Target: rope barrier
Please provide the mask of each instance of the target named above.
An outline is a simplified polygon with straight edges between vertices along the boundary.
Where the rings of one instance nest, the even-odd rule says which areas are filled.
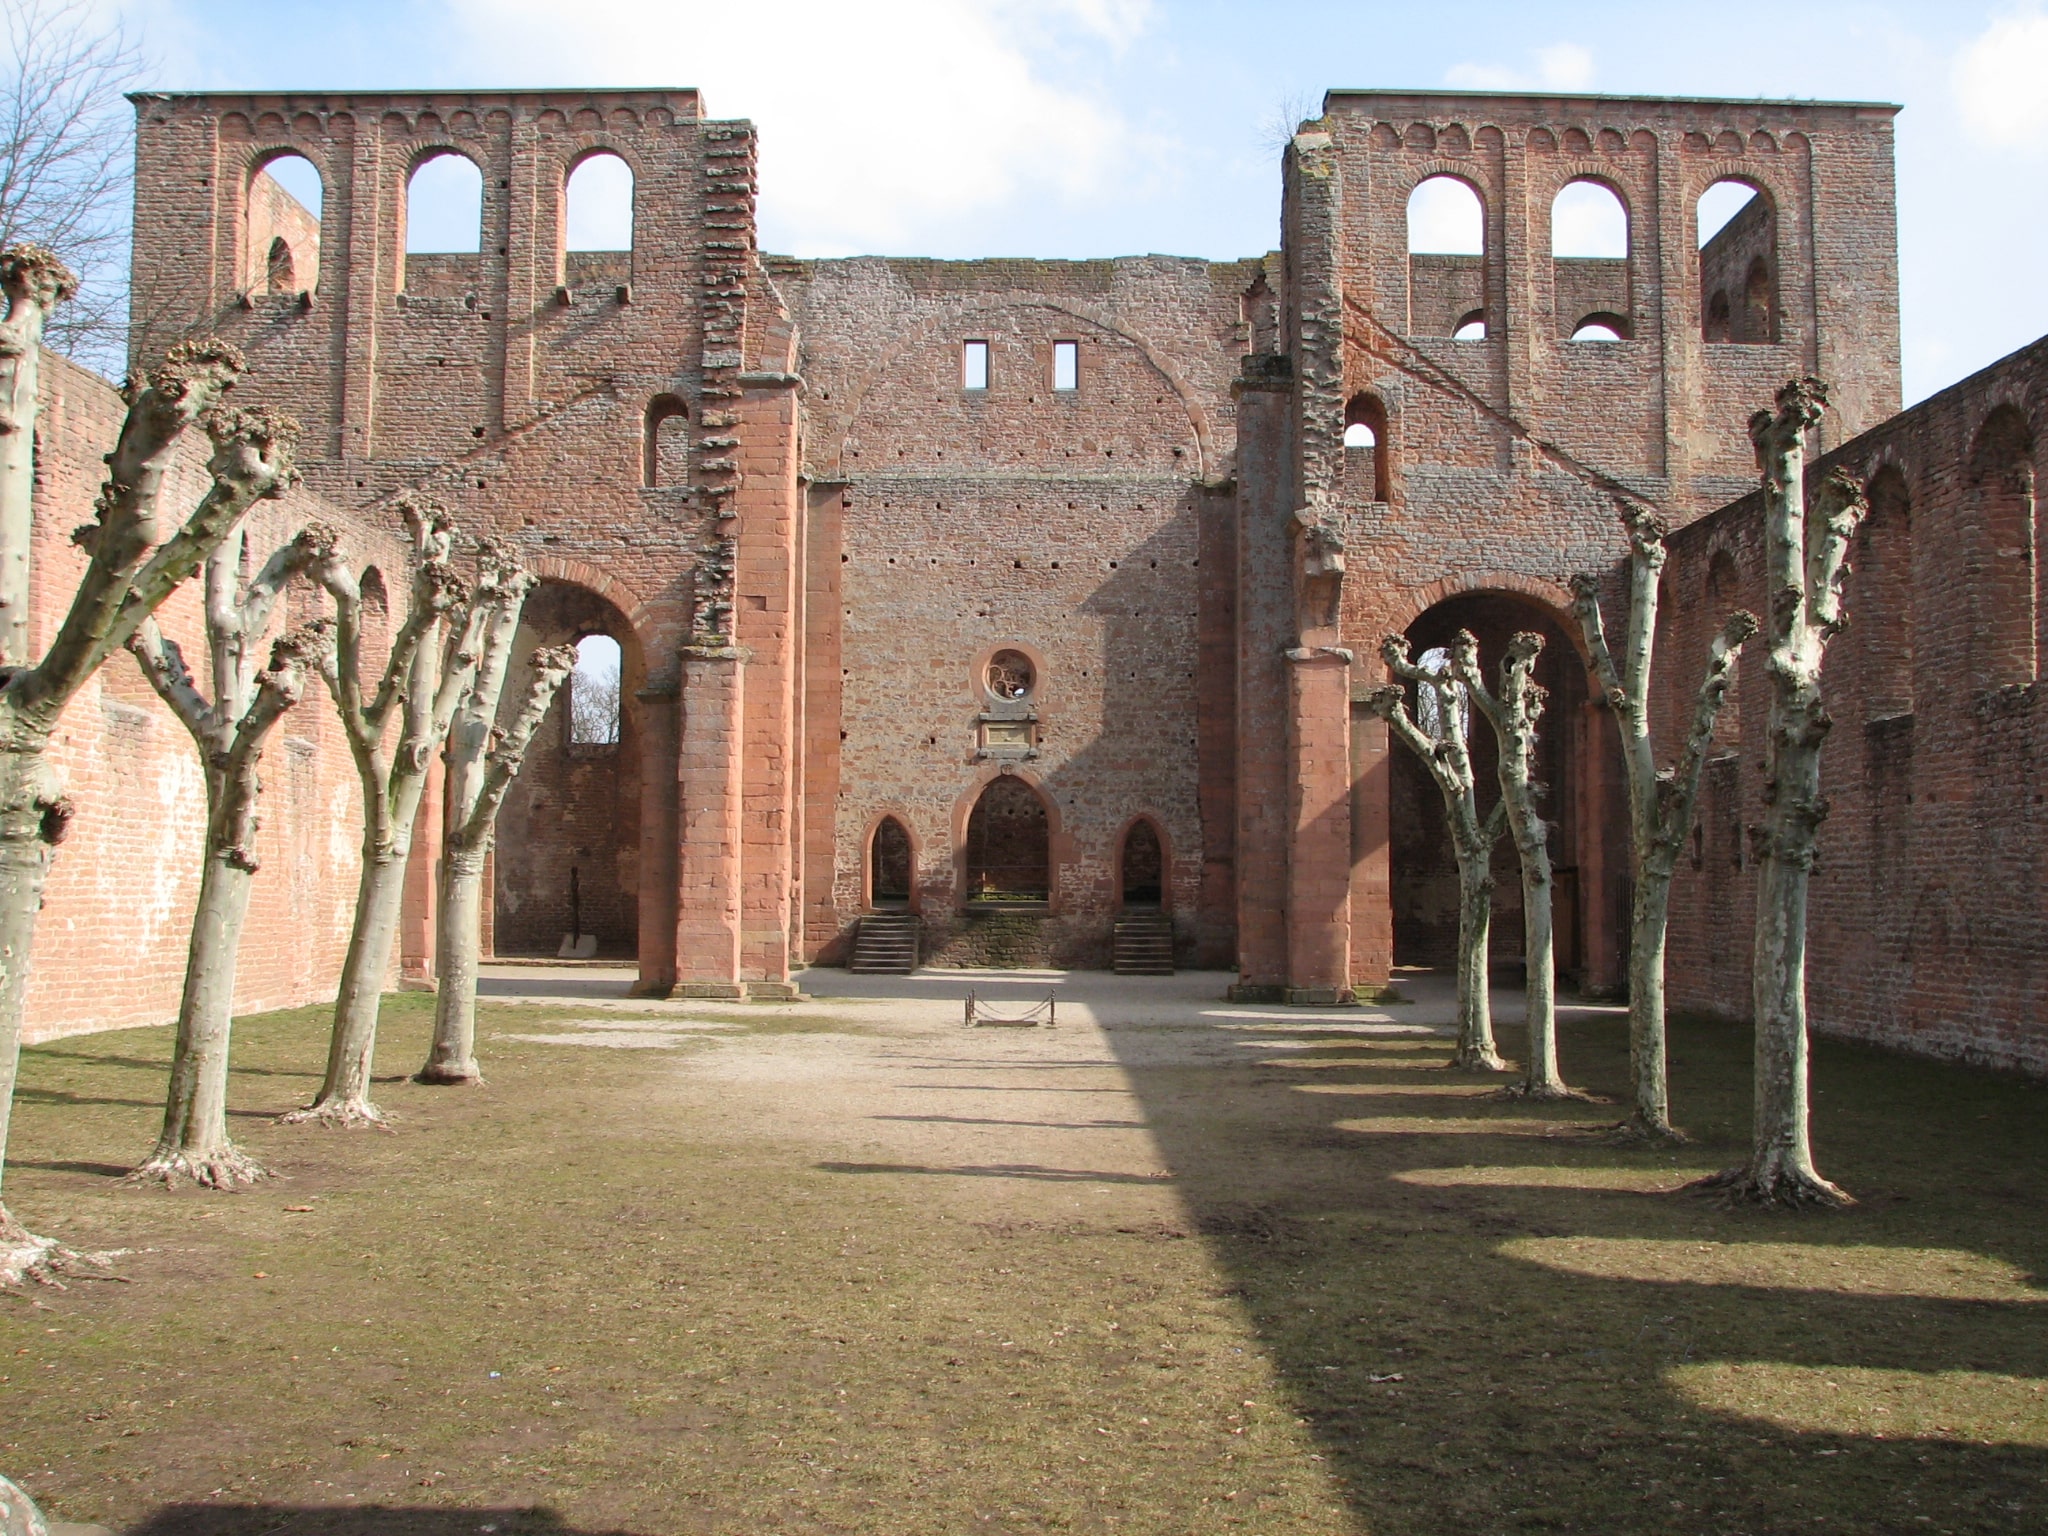
[[[1034,1005],[1018,1016],[995,1013],[979,1002],[975,993],[970,991],[965,999],[964,1022],[967,1027],[999,1026],[1004,1027],[1056,1027],[1056,994],[1049,992],[1043,1002]]]

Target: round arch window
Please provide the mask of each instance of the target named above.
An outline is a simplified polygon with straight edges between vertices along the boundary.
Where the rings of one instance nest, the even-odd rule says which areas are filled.
[[[1027,699],[1036,684],[1035,669],[1029,657],[1015,649],[1004,649],[991,656],[986,668],[984,682],[988,691],[997,699],[1015,701]]]

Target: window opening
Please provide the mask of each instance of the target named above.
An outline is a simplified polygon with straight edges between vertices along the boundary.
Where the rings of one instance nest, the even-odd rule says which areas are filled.
[[[973,391],[986,390],[989,386],[989,342],[971,339],[963,344],[962,359],[962,382],[965,389]]]
[[[618,641],[607,635],[595,634],[584,637],[576,643],[576,660],[569,679],[570,701],[570,740],[573,745],[609,745],[618,743],[620,730],[622,650]]]
[[[1078,389],[1078,343],[1070,341],[1055,341],[1053,352],[1053,386],[1056,391],[1074,391]]]
[[[1409,330],[1419,336],[1445,336],[1459,333],[1471,315],[1483,314],[1486,304],[1485,257],[1485,209],[1475,188],[1460,178],[1443,175],[1426,178],[1411,191],[1407,206],[1407,239],[1409,255]]]
[[[615,252],[632,250],[634,242],[634,175],[626,160],[610,152],[598,152],[581,159],[569,174],[565,188],[565,250],[571,252]]]
[[[1483,310],[1469,313],[1459,319],[1452,333],[1452,339],[1462,341],[1486,340],[1488,333],[1486,318]]]
[[[265,163],[251,180],[248,212],[251,289],[275,294],[310,291],[317,285],[323,192],[320,174],[310,161],[299,155],[282,155]]]
[[[1028,698],[1035,685],[1035,670],[1029,657],[1013,648],[997,651],[987,664],[985,682],[988,691],[998,699],[1014,701]]]
[[[1594,180],[1575,180],[1560,190],[1552,206],[1552,257],[1563,259],[1626,259],[1629,253],[1629,220],[1626,206],[1612,188]]]
[[[1433,741],[1441,741],[1444,737],[1445,721],[1437,689],[1424,687],[1417,690],[1416,707],[1416,723],[1421,732]],[[1449,650],[1444,647],[1433,647],[1424,651],[1416,663],[1418,669],[1434,676],[1440,676],[1448,672],[1450,663]]]
[[[1572,332],[1571,339],[1576,342],[1616,342],[1628,339],[1627,323],[1620,316],[1597,314],[1584,318]]]
[[[1347,402],[1345,414],[1346,477],[1357,487],[1368,491],[1373,502],[1390,501],[1391,455],[1387,447],[1387,416],[1384,403],[1372,393],[1359,393]]]
[[[667,394],[654,397],[647,408],[644,443],[643,484],[649,488],[678,488],[688,484],[688,455],[689,441],[687,408],[680,398]]]
[[[1711,185],[1701,196],[1696,207],[1699,247],[1702,335],[1706,341],[1742,344],[1767,344],[1778,339],[1776,236],[1774,211],[1770,200],[1750,184],[1726,178]]]
[[[435,254],[476,253],[481,250],[482,175],[475,163],[455,151],[438,151],[417,165],[408,184],[406,207],[406,252]]]
[[[1125,836],[1121,856],[1121,895],[1124,906],[1157,907],[1162,904],[1164,887],[1163,851],[1157,831],[1150,821],[1142,819],[1132,824]]]
[[[970,901],[984,903],[1046,901],[1050,891],[1049,820],[1044,802],[1026,782],[1007,773],[992,780],[983,791],[969,817],[966,841],[967,894]]]
[[[1853,590],[1858,611],[1848,633],[1852,643],[1860,637],[1863,654],[1860,670],[1866,689],[1867,718],[1880,719],[1913,713],[1914,602],[1913,555],[1910,497],[1903,475],[1895,465],[1888,465],[1872,478],[1869,488],[1870,513],[1859,531]]]
[[[911,891],[912,849],[907,828],[896,818],[888,815],[877,825],[871,841],[870,858],[870,905],[878,907],[908,905]]]
[[[1963,498],[1964,526],[1970,545],[1966,580],[1971,610],[1971,653],[1977,686],[1993,687],[2034,682],[2037,663],[2035,551],[2036,516],[2032,437],[2025,416],[2010,403],[1995,409],[1979,430],[1970,459]]]

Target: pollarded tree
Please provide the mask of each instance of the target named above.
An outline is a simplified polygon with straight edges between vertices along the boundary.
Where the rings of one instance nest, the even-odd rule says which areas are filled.
[[[1560,1076],[1556,1047],[1552,895],[1553,880],[1547,845],[1549,829],[1538,804],[1544,791],[1534,772],[1535,747],[1547,692],[1534,679],[1534,665],[1546,642],[1539,633],[1515,633],[1501,662],[1499,695],[1488,689],[1481,674],[1477,639],[1468,631],[1459,631],[1449,648],[1451,671],[1496,735],[1502,800],[1519,856],[1523,899],[1525,990],[1528,1048],[1523,1083],[1506,1091],[1534,1099],[1562,1099],[1576,1096]]]
[[[57,632],[39,661],[29,656],[26,626],[11,621],[25,612],[33,487],[32,437],[39,407],[36,360],[45,318],[73,287],[71,274],[47,250],[18,246],[0,252],[0,283],[8,302],[0,330],[0,599],[11,605],[0,618],[0,869],[0,1171],[14,1081],[35,925],[54,848],[64,837],[73,810],[45,756],[49,739],[68,702],[261,498],[278,495],[291,483],[297,423],[273,412],[224,409],[220,400],[246,368],[238,352],[218,340],[180,343],[146,379],[129,383],[128,408],[91,521],[73,535],[89,560]],[[187,518],[166,537],[158,513],[163,484],[183,433],[201,421],[213,444],[210,488]],[[21,1229],[0,1204],[0,1280],[47,1273],[63,1256],[56,1246]]]
[[[332,555],[335,533],[315,524],[272,553],[251,580],[239,577],[248,532],[239,526],[206,560],[204,621],[212,699],[194,678],[179,647],[147,619],[129,643],[147,679],[191,734],[202,758],[208,802],[201,883],[190,939],[163,1127],[153,1152],[129,1177],[174,1186],[183,1178],[209,1188],[233,1188],[268,1176],[229,1136],[226,1113],[231,1022],[241,936],[257,870],[259,763],[271,729],[301,697],[308,671],[317,671],[332,641],[332,623],[318,620],[279,638],[262,667],[262,638],[289,581]]]
[[[1695,815],[1702,770],[1741,649],[1759,628],[1754,615],[1742,610],[1731,615],[1712,642],[1684,747],[1674,768],[1660,770],[1651,731],[1650,694],[1660,575],[1667,557],[1663,530],[1646,508],[1617,497],[1616,505],[1629,538],[1630,603],[1622,659],[1618,665],[1606,640],[1596,578],[1584,574],[1573,579],[1574,609],[1586,641],[1591,665],[1620,730],[1629,796],[1633,883],[1629,972],[1630,1049],[1635,1109],[1619,1131],[1629,1139],[1682,1141],[1670,1118],[1665,1018],[1665,959],[1671,885]]]
[[[1459,876],[1460,910],[1457,967],[1458,1042],[1450,1065],[1457,1069],[1492,1072],[1507,1070],[1494,1042],[1488,974],[1490,925],[1494,883],[1491,867],[1492,852],[1506,824],[1506,801],[1500,799],[1484,819],[1478,814],[1475,781],[1468,745],[1468,709],[1464,685],[1448,673],[1413,664],[1407,638],[1390,634],[1382,640],[1381,655],[1391,675],[1415,686],[1418,695],[1415,716],[1408,709],[1406,688],[1400,682],[1376,688],[1366,702],[1426,767],[1442,794]]]
[[[414,1080],[424,1083],[463,1084],[482,1081],[474,1050],[476,993],[484,874],[494,839],[495,818],[522,765],[526,748],[576,661],[572,647],[537,649],[531,657],[532,677],[514,720],[501,732],[495,725],[525,597],[535,582],[509,550],[487,540],[480,555],[478,602],[488,613],[474,679],[456,714],[445,752],[445,789],[450,827],[445,846],[436,945],[438,975],[435,1026],[429,1057]]]
[[[1849,542],[1868,510],[1864,487],[1843,469],[1829,474],[1810,503],[1805,489],[1805,438],[1824,416],[1828,390],[1819,379],[1791,380],[1777,392],[1775,410],[1755,413],[1749,425],[1764,488],[1769,606],[1766,671],[1771,685],[1753,970],[1755,1044],[1753,1149],[1750,1163],[1706,1181],[1742,1200],[1769,1205],[1834,1208],[1853,1202],[1845,1192],[1819,1174],[1812,1158],[1809,1117],[1809,1052],[1805,992],[1808,887],[1820,825],[1829,810],[1820,785],[1820,752],[1832,723],[1821,692],[1821,669],[1827,643],[1844,625],[1841,594]]]
[[[384,1124],[385,1118],[367,1097],[381,998],[402,907],[405,874],[417,815],[434,753],[446,736],[477,661],[477,641],[488,617],[450,561],[454,525],[443,510],[406,492],[395,500],[412,542],[412,566],[406,613],[373,691],[365,697],[362,597],[359,579],[335,553],[309,571],[335,602],[335,644],[323,666],[323,677],[337,706],[359,776],[364,820],[362,863],[353,925],[343,963],[324,1079],[313,1104],[282,1117],[288,1122],[316,1121],[336,1125]],[[387,744],[395,719],[398,740]]]

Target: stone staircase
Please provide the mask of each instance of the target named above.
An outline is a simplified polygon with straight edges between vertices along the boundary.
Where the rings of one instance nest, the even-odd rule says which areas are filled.
[[[1171,919],[1161,911],[1127,911],[1116,922],[1114,932],[1113,970],[1119,974],[1142,975],[1170,975],[1174,973],[1174,937]]]
[[[856,974],[908,974],[916,970],[920,957],[921,919],[908,912],[879,912],[861,916],[849,969]]]

